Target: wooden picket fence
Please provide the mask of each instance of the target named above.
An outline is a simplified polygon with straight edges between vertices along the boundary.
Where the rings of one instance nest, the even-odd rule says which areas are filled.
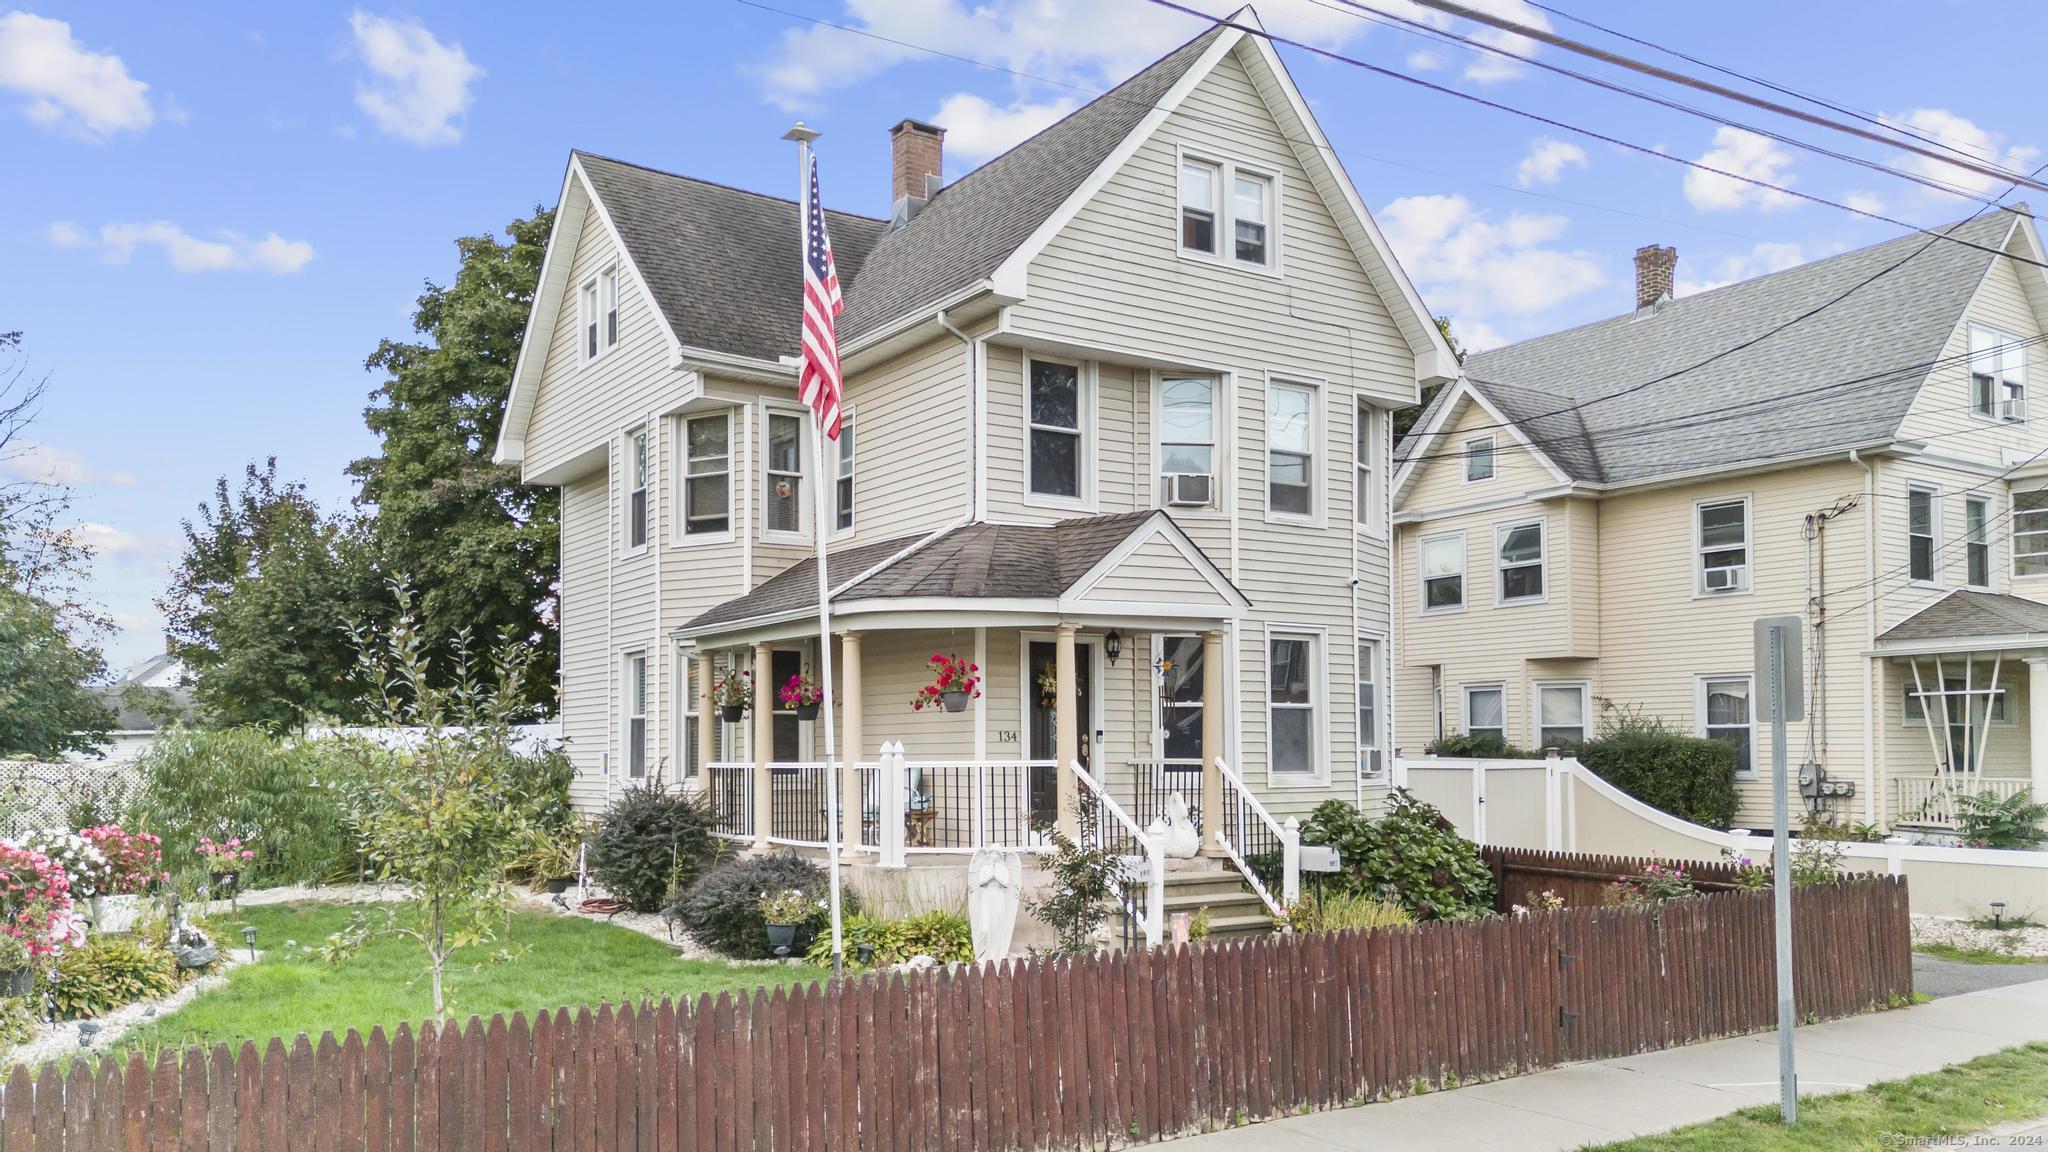
[[[1770,894],[1744,891],[1675,902],[1658,909],[1596,908],[1379,931],[1021,961],[658,1004],[513,1017],[282,1044],[200,1047],[147,1059],[12,1072],[0,1097],[0,1146],[7,1152],[182,1149],[186,1152],[538,1152],[951,1152],[1115,1147],[1295,1112],[1761,1029],[1775,1020]],[[1885,877],[1796,893],[1796,996],[1801,1013],[1829,1018],[1909,1001],[1912,987],[1905,884]]]
[[[1478,851],[1494,875],[1496,911],[1507,913],[1516,905],[1536,907],[1540,893],[1547,891],[1563,899],[1568,908],[1604,904],[1607,890],[1619,879],[1642,875],[1648,865],[1682,868],[1698,889],[1707,893],[1737,890],[1737,866],[1731,861],[1673,861],[1664,859],[1569,853],[1488,845]]]

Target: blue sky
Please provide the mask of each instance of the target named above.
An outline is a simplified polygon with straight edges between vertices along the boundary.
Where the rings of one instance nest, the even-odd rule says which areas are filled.
[[[825,28],[731,0],[578,9],[558,4],[25,4],[0,3],[0,330],[22,329],[51,390],[30,450],[0,468],[74,483],[79,523],[100,548],[93,589],[121,626],[108,651],[117,666],[160,651],[159,595],[186,517],[218,476],[270,455],[331,507],[354,494],[341,468],[373,447],[359,417],[374,381],[361,367],[381,336],[403,336],[421,281],[452,276],[455,236],[491,230],[555,197],[571,146],[782,195],[793,182],[793,158],[778,137],[796,115],[822,130],[823,189],[835,208],[887,212],[887,126],[907,115],[948,126],[948,176],[955,176],[1199,30],[1196,21],[1139,0],[764,0],[781,8],[1010,69],[987,68]],[[1502,343],[1617,312],[1631,304],[1632,250],[1649,242],[1677,245],[1682,292],[1883,239],[1898,229],[1718,180],[1326,60],[1282,49],[1332,142],[1433,309],[1450,313],[1469,343]],[[2043,42],[2048,6],[2022,0],[1727,1],[1691,5],[1555,0],[1555,8],[1917,128],[2006,166],[2040,164],[2047,101],[2011,47]],[[1474,52],[1361,20],[1336,0],[1280,0],[1258,6],[1268,28],[1488,98],[1921,224],[1966,215],[1970,202]],[[1688,94],[1686,101],[1883,163],[1914,168],[1899,152]],[[1517,0],[1485,0],[1491,10],[1642,54]],[[1479,31],[1388,0],[1371,2],[1462,33]],[[1545,48],[1539,60],[1598,69]]]

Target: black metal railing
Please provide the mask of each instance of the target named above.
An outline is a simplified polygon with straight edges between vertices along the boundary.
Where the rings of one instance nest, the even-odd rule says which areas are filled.
[[[1124,778],[1105,781],[1105,787],[1113,794],[1142,828],[1149,828],[1155,820],[1165,821],[1168,817],[1172,797],[1177,794],[1185,800],[1187,807],[1186,817],[1199,832],[1202,827],[1204,773],[1200,761],[1193,759],[1173,759],[1161,761],[1141,761],[1127,764]]]
[[[1222,789],[1222,835],[1229,847],[1242,861],[1245,867],[1276,895],[1280,890],[1280,880],[1284,865],[1284,847],[1280,836],[1254,806],[1246,794],[1226,780]]]
[[[753,835],[752,805],[753,793],[751,764],[713,763],[709,770],[714,833],[725,837],[745,839]]]
[[[1036,811],[1043,805],[1049,815],[1056,779],[1050,766],[1024,762],[906,762],[904,768],[905,848],[938,851],[971,851],[981,847],[1032,848],[1042,841],[1034,828]]]
[[[771,795],[770,838],[778,842],[822,846],[827,840],[827,825],[831,812],[829,775],[822,763],[775,763],[770,766]]]

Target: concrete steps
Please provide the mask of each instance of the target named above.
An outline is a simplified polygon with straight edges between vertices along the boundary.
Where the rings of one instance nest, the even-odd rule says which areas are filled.
[[[1171,916],[1179,912],[1194,914],[1207,907],[1210,917],[1210,939],[1215,940],[1271,934],[1274,923],[1264,904],[1232,866],[1223,868],[1169,869],[1164,883],[1165,915],[1170,929]]]

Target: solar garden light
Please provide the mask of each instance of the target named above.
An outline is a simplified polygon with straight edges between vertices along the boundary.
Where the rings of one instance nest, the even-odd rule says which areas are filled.
[[[1990,906],[1993,911],[1995,929],[2002,929],[2002,916],[2007,904],[2003,901],[1991,901]]]
[[[242,934],[250,953],[250,960],[254,961],[256,957],[255,945],[257,936],[257,928],[252,925],[245,925],[242,929]]]

